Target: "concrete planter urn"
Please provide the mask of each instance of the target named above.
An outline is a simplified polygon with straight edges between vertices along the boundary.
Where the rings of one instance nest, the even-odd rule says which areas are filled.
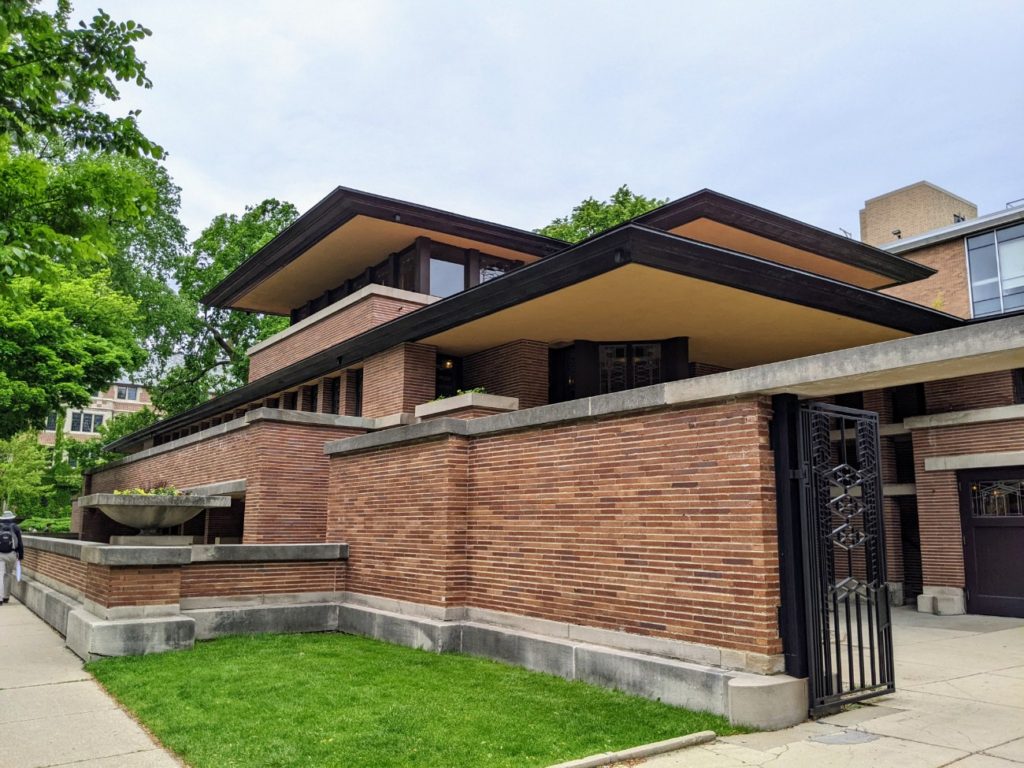
[[[101,493],[83,496],[78,499],[79,507],[96,507],[116,522],[138,529],[144,534],[155,535],[159,529],[179,526],[191,519],[204,509],[229,507],[232,501],[229,496],[177,495],[126,495]]]

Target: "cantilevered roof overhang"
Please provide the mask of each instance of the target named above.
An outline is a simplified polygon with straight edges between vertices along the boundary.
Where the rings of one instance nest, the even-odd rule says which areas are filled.
[[[634,222],[711,244],[753,255],[866,288],[877,289],[922,279],[934,274],[933,269],[850,238],[839,235],[708,189],[704,189],[669,203],[636,218]]]
[[[460,215],[339,186],[242,264],[201,299],[207,305],[283,315],[385,259],[391,253],[404,249],[421,236],[462,248],[472,249],[511,260],[529,263],[568,247],[568,243],[533,233]]]
[[[483,349],[508,339],[529,338],[552,342],[582,338],[607,341],[678,336],[690,337],[691,359],[737,367],[952,328],[964,323],[959,318],[870,290],[636,224],[627,224],[518,270],[395,319],[201,405],[110,444],[115,450],[137,445],[149,437],[206,419],[353,365],[405,341],[432,343],[453,354]]]

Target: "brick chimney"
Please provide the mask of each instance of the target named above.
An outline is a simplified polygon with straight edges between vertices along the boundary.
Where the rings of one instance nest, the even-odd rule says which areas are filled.
[[[977,218],[977,205],[926,181],[921,181],[867,200],[860,214],[860,230],[861,240],[870,245],[879,245],[948,226],[960,221]]]

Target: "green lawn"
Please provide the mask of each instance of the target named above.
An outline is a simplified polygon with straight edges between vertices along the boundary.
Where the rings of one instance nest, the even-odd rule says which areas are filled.
[[[91,663],[86,667],[168,747],[196,768],[225,768],[229,766],[332,766],[385,768],[406,766],[460,768],[548,766],[552,763],[710,729],[722,734],[738,732],[721,717],[667,706],[659,703],[494,662],[458,655],[439,655],[338,633],[225,638],[197,644],[194,650],[139,657],[114,658]]]

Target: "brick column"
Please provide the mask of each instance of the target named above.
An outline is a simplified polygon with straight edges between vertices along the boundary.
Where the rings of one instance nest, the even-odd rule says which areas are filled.
[[[369,418],[387,416],[399,413],[412,413],[417,405],[430,401],[435,397],[436,385],[436,347],[414,344],[401,344],[366,360],[363,370],[363,402],[362,415]]]
[[[464,359],[463,382],[466,389],[483,387],[487,393],[518,398],[522,409],[548,404],[548,388],[549,349],[547,343],[529,340],[518,340],[470,355]]]

